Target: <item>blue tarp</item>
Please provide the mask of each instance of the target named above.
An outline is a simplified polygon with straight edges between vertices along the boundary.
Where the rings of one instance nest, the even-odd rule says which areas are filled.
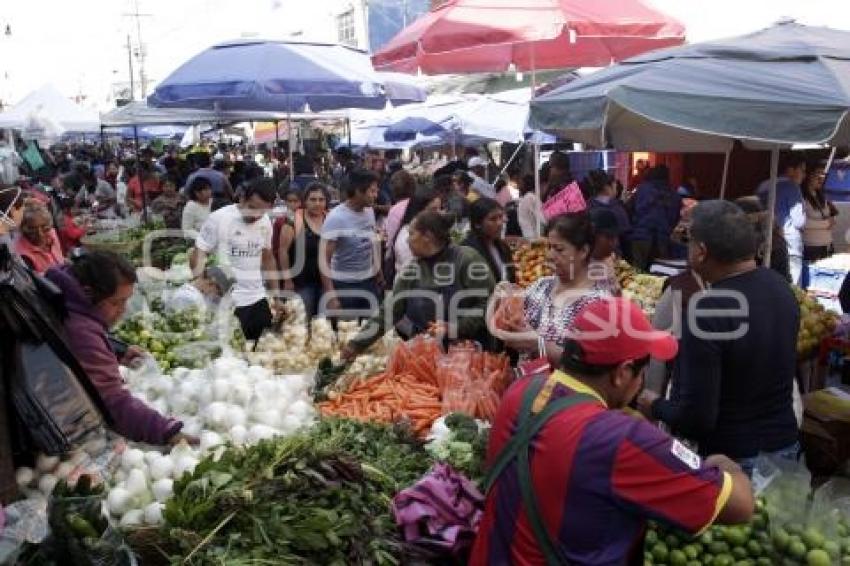
[[[697,44],[648,53],[596,72],[539,97],[531,103],[530,125],[594,147],[613,147],[623,150],[689,151],[726,151],[736,139],[751,147],[802,144],[845,144],[850,142],[850,32],[783,22],[767,29],[738,38]]]

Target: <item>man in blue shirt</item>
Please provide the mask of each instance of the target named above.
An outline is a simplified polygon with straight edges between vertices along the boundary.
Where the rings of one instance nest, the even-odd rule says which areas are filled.
[[[806,174],[806,163],[804,154],[797,152],[789,152],[783,159],[780,169],[781,175],[777,181],[777,189],[775,209],[776,224],[782,228],[784,236],[787,243],[792,283],[799,286],[803,265],[803,243],[802,234],[806,221],[802,197],[801,184]],[[770,180],[766,180],[759,187],[757,193],[765,207],[767,207],[770,187]]]

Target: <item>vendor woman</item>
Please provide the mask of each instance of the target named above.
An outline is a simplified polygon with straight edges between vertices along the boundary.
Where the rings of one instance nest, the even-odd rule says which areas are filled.
[[[124,314],[127,302],[133,293],[136,280],[135,269],[122,256],[105,252],[94,252],[76,258],[73,263],[51,268],[46,275],[63,293],[68,314],[63,323],[71,350],[78,353],[78,360],[101,397],[114,423],[115,431],[130,440],[157,445],[175,444],[183,440],[195,443],[195,439],[181,433],[182,423],[162,415],[132,395],[125,386],[119,371],[119,363],[128,364],[144,354],[138,347],[132,347],[119,359],[111,348],[107,335],[108,329],[117,323]]]
[[[576,316],[589,302],[612,296],[605,282],[594,281],[590,268],[595,241],[595,234],[589,214],[585,212],[558,215],[546,227],[545,234],[547,241],[547,261],[553,266],[554,275],[541,278],[528,288],[524,301],[525,326],[521,328],[511,328],[508,332],[493,329],[494,334],[509,347],[522,353],[533,355],[537,353],[541,339],[549,361],[556,367],[560,362],[564,344],[572,328]]]
[[[343,348],[343,359],[350,360],[383,336],[389,321],[404,338],[427,332],[453,339],[467,339],[480,341],[486,345],[488,338],[484,317],[488,299],[495,287],[495,282],[484,259],[473,248],[451,245],[450,232],[454,222],[454,217],[435,211],[426,211],[419,214],[411,224],[408,242],[414,259],[407,264],[396,280],[392,291],[377,314],[357,336]],[[457,301],[453,300],[457,293],[463,293],[465,297]]]

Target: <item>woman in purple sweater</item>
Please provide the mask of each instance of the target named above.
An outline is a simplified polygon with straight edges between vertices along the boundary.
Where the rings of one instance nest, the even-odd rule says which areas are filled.
[[[128,299],[132,296],[136,279],[135,269],[123,258],[113,253],[93,252],[75,259],[73,263],[50,269],[45,275],[63,291],[67,313],[64,325],[67,340],[110,413],[116,432],[131,440],[160,445],[175,444],[185,439],[190,442],[196,440],[181,433],[182,422],[163,416],[132,395],[126,387],[119,372],[119,359],[113,351],[107,336],[108,329],[119,321],[125,311]],[[126,365],[144,353],[138,347],[131,347],[120,361]]]

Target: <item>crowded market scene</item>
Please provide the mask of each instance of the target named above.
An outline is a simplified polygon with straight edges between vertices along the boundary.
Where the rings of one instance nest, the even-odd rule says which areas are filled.
[[[0,17],[0,267],[0,565],[437,565],[850,566],[850,16],[837,1],[787,2],[754,11],[723,0],[709,6],[694,0],[396,0],[248,2],[231,15],[218,0],[187,0],[184,12],[159,0],[121,1],[85,25],[81,11],[56,6],[59,24],[45,23],[37,1]],[[43,46],[30,38],[33,30],[54,32]],[[94,52],[112,42],[117,55]]]

